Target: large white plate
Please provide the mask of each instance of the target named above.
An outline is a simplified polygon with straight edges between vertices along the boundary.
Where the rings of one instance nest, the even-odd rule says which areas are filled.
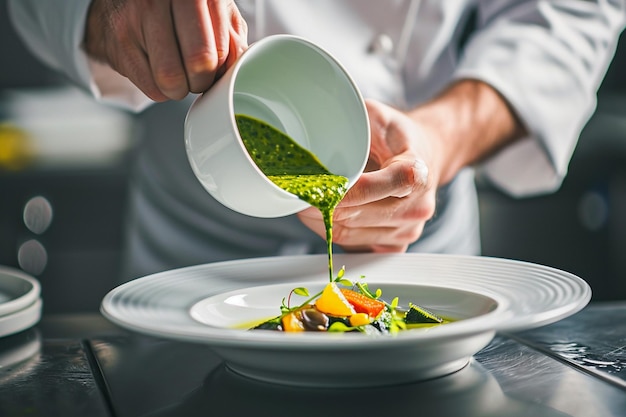
[[[583,280],[569,273],[540,265],[495,258],[422,254],[354,254],[334,256],[335,265],[346,265],[346,278],[357,280],[362,274],[371,288],[382,288],[385,300],[399,295],[401,305],[411,301],[429,308],[440,314],[461,320],[426,330],[411,330],[392,336],[371,337],[363,334],[288,333],[239,329],[234,326],[278,315],[281,300],[296,286],[307,286],[312,292],[323,287],[328,280],[326,255],[265,258],[209,264],[168,271],[137,279],[115,288],[103,299],[101,310],[108,319],[128,329],[154,336],[208,344],[236,372],[261,380],[308,386],[372,386],[421,380],[453,372],[465,366],[473,355],[489,343],[497,331],[517,331],[555,322],[582,309],[590,300],[591,290]]]
[[[9,267],[4,267],[0,266],[0,317],[21,310],[30,305],[40,297],[40,284],[36,279],[16,269]]]

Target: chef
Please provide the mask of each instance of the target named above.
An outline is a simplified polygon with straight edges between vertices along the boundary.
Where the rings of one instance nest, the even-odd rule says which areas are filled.
[[[319,211],[312,208],[284,218],[259,219],[235,213],[211,198],[193,175],[184,150],[183,121],[193,96],[208,89],[253,41],[272,34],[287,33],[302,36],[322,46],[341,62],[366,98],[371,127],[372,150],[367,170],[335,211],[334,238],[338,252],[417,252],[478,254],[480,250],[477,197],[474,181],[477,168],[497,188],[517,198],[555,191],[562,181],[582,129],[596,108],[596,93],[610,62],[625,21],[625,5],[623,0],[492,0],[240,0],[56,0],[9,0],[9,12],[16,29],[36,56],[103,103],[135,112],[143,128],[132,176],[126,232],[124,280],[172,268],[208,262],[255,257],[326,252],[324,228]]]

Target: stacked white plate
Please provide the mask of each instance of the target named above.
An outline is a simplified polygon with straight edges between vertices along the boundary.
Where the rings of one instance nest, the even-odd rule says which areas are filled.
[[[41,317],[42,305],[40,286],[39,282],[31,276],[14,268],[4,266],[0,266],[0,338],[22,331],[31,327],[39,321]]]

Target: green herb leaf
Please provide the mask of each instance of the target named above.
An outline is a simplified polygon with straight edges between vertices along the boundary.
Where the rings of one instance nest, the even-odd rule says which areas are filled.
[[[336,281],[340,280],[344,275],[345,273],[345,265],[341,267],[341,268],[338,272]]]
[[[336,282],[338,283],[345,286],[349,287],[353,286],[353,282],[348,279],[342,279]]]
[[[297,295],[307,297],[309,296],[309,292],[307,288],[303,287],[293,288],[293,293]]]

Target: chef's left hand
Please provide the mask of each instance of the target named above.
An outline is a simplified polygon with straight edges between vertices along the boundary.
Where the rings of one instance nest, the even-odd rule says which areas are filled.
[[[371,129],[371,150],[366,170],[335,210],[333,221],[333,242],[350,252],[403,252],[421,236],[425,223],[434,215],[439,171],[435,138],[428,137],[428,132],[401,111],[373,100],[366,100]],[[325,239],[325,231],[320,212],[315,208],[309,208],[298,214],[301,222]]]

